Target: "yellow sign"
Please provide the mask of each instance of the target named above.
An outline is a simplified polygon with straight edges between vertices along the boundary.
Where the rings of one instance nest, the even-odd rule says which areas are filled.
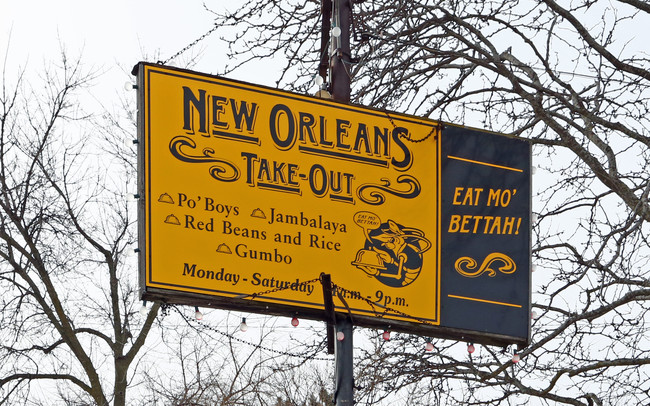
[[[145,208],[145,288],[156,288],[274,304],[321,310],[324,306],[319,274],[327,272],[338,289],[333,301],[337,311],[350,311],[356,315],[438,325],[439,321],[439,125],[431,120],[354,106],[155,65],[140,64],[141,113]]]

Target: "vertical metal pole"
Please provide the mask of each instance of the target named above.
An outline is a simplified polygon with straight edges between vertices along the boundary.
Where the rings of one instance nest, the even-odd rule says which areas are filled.
[[[331,43],[330,64],[331,74],[331,82],[332,86],[331,91],[333,99],[339,101],[348,103],[350,100],[350,87],[351,79],[349,74],[350,58],[350,31],[351,9],[351,0],[333,0],[332,21],[332,28],[336,27],[340,28],[340,35],[337,37],[331,36]]]
[[[353,391],[354,378],[353,361],[353,324],[348,316],[337,317],[336,330],[343,333],[343,340],[337,340],[335,348],[335,360],[336,364],[335,373],[336,378],[335,397],[335,402],[336,406],[350,406],[354,404]]]
[[[330,36],[332,13],[332,0],[322,0],[321,9],[322,16],[321,39],[320,55],[319,74],[326,83],[328,80],[329,70],[330,66],[329,57],[331,49],[330,47]]]
[[[334,100],[347,103],[350,101],[350,87],[351,79],[349,73],[350,59],[350,42],[351,0],[322,0],[326,1],[333,1],[332,18],[332,28],[339,27],[340,35],[331,37],[330,65],[331,93]],[[353,326],[350,317],[338,315],[336,319],[336,332],[343,332],[343,340],[336,340],[335,353],[336,367],[335,372],[336,376],[335,401],[336,406],[350,406],[354,404],[353,393],[354,374],[353,355]]]

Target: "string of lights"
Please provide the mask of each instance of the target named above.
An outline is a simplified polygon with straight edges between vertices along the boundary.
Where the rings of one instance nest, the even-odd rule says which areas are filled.
[[[402,311],[379,303],[367,298],[364,294],[359,295],[357,291],[350,290],[332,282],[332,289],[334,293],[340,300],[344,301],[343,296],[338,293],[346,294],[350,297],[356,297],[368,303],[378,317],[384,317],[385,315],[392,314],[408,319],[416,321],[420,323],[434,326],[435,324],[425,319],[411,315]],[[283,286],[251,294],[239,296],[236,298],[241,299],[249,298],[249,300],[253,300],[258,297],[262,297],[272,293],[290,289],[290,285],[288,286]],[[301,284],[311,285],[317,282],[322,282],[322,277],[321,277],[301,282]],[[379,307],[383,310],[378,310]]]
[[[331,287],[334,293],[343,303],[349,313],[350,310],[344,297],[346,293],[350,297],[355,297],[366,302],[372,309],[376,316],[382,318],[387,315],[392,314],[424,324],[433,326],[437,325],[430,321],[407,313],[373,301],[357,291],[353,291],[345,288],[332,282]],[[307,359],[326,361],[330,359],[316,357],[315,355],[307,356],[300,354],[295,354],[268,348],[260,345],[248,342],[230,334],[219,331],[207,325],[208,329],[239,342],[282,355]],[[256,297],[288,289],[288,287],[282,287],[268,290],[249,295],[246,295],[252,300]],[[434,346],[430,338],[426,337],[425,351],[429,352],[433,351]],[[520,361],[520,354],[515,350],[511,361],[514,365]],[[323,278],[321,273],[321,277],[302,282],[308,284],[313,284],[317,282],[322,282]],[[390,341],[390,330],[385,330],[381,336],[385,341]],[[476,350],[474,344],[470,342],[467,347],[467,350],[470,355]],[[187,323],[191,325],[189,319],[175,307],[175,309]],[[295,316],[290,323],[295,327],[298,325],[298,321]],[[337,336],[338,340],[344,339],[338,331]],[[247,331],[247,325],[245,329],[240,326],[241,331]],[[245,317],[242,322],[242,326],[246,325]],[[381,312],[378,308],[382,308]]]
[[[427,135],[420,139],[414,139],[409,135],[402,135],[402,138],[414,143],[420,143],[425,141],[433,135],[437,129],[441,129],[442,126],[443,125],[439,124],[431,128],[431,130]],[[387,110],[383,110],[384,114],[386,115],[393,127],[393,128],[397,128],[396,124],[394,123],[393,119]]]
[[[170,309],[174,309],[181,317],[187,325],[198,331],[201,329],[206,329],[236,342],[275,354],[307,360],[324,361],[331,361],[331,358],[318,357],[314,354],[309,355],[293,353],[272,348],[266,347],[259,343],[254,343],[244,340],[229,333],[221,331],[204,322],[198,323],[204,318],[196,306],[195,309],[195,318],[188,317],[175,305],[170,305],[164,304],[161,309],[163,315],[167,315]],[[420,323],[434,326],[435,324],[427,320],[381,304],[365,297],[357,291],[353,291],[340,286],[332,282],[331,287],[335,294],[344,304],[348,311],[350,310],[344,298],[346,293],[351,297],[355,297],[366,302],[372,309],[376,316],[383,317],[389,314],[393,314],[408,319],[414,320]],[[272,293],[288,289],[287,287],[281,287],[259,292],[246,296],[252,299]],[[427,337],[424,348],[426,352],[430,352],[434,350],[434,346],[430,338]],[[521,360],[521,352],[515,350],[510,363],[515,364]],[[470,342],[467,346],[467,350],[470,355],[475,352],[475,345]],[[245,317],[240,325],[240,329],[243,333],[248,330]],[[313,284],[317,282],[322,282],[322,275],[319,277],[302,283]],[[390,331],[386,330],[380,336],[385,340],[390,341]],[[298,324],[297,317],[293,317],[290,324],[295,328]],[[337,340],[343,340],[342,332],[337,332]],[[381,312],[378,308],[382,308]]]
[[[263,296],[268,294],[273,293],[284,290],[290,289],[291,285],[286,285],[260,292],[247,295],[238,296],[237,298],[245,298],[250,297],[250,300],[252,300],[259,296]],[[311,280],[300,282],[300,284],[309,285],[320,281],[320,276],[319,278],[315,278]]]
[[[200,330],[198,326],[200,324],[201,328],[207,329],[215,333],[234,341],[265,351],[280,355],[308,360],[323,361],[331,361],[331,358],[318,357],[314,354],[310,355],[298,354],[267,347],[260,344],[247,341],[228,333],[219,330],[206,323],[198,323],[198,320],[192,318],[187,316],[176,306],[169,306],[175,310],[188,325],[196,330]]]
[[[332,361],[328,358],[317,357],[315,354],[310,355],[298,354],[271,348],[244,340],[231,334],[219,330],[206,323],[196,324],[203,319],[203,315],[196,306],[195,309],[195,318],[187,317],[176,305],[163,305],[161,310],[164,315],[168,314],[169,309],[174,309],[189,326],[197,330],[199,329],[198,325],[215,333],[228,338],[234,341],[266,351],[277,354],[309,360],[326,361]],[[383,317],[389,314],[393,314],[405,318],[417,321],[423,324],[435,325],[429,321],[381,304],[361,296],[361,300],[367,302],[378,317]],[[331,288],[336,296],[343,302],[350,311],[343,297],[346,293],[351,296],[358,297],[357,292],[345,288],[332,282]],[[291,288],[283,286],[239,297],[240,299],[247,298],[251,300],[284,290]],[[426,339],[425,351],[433,351],[433,345],[430,339]],[[303,282],[305,284],[313,284],[317,282],[322,282],[322,276]],[[244,332],[249,329],[246,323],[246,318],[243,318],[239,329]],[[390,333],[387,329],[381,336],[386,340],[390,340]],[[291,321],[292,326],[296,327],[299,324],[296,316]]]

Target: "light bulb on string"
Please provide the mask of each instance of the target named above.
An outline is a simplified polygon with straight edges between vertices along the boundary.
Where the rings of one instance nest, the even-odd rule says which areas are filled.
[[[339,341],[343,341],[345,337],[345,335],[342,331],[338,331],[336,334],[336,339]]]
[[[145,316],[147,315],[148,311],[148,309],[146,305],[146,301],[144,301],[143,300],[142,305],[139,310],[140,315]]]
[[[425,345],[425,351],[429,352],[433,351],[434,347],[433,343],[429,340],[428,340]]]
[[[291,321],[291,325],[294,327],[297,327],[299,324],[299,319],[297,317],[293,317]]]
[[[471,354],[475,352],[475,347],[473,343],[470,343],[467,348],[468,353]]]
[[[536,311],[534,310],[532,311],[531,312],[531,319],[536,319],[537,317],[538,316]]]
[[[127,148],[132,148],[133,146],[138,144],[138,140],[130,137],[128,137],[124,139],[124,146]]]
[[[331,35],[336,38],[340,37],[341,33],[341,28],[337,26],[336,26],[331,29]]]
[[[314,78],[314,84],[318,86],[319,88],[324,82],[324,80],[322,76],[318,75],[317,74]]]
[[[246,322],[246,318],[242,318],[242,321],[239,327],[240,331],[245,332],[248,330],[248,326]]]
[[[513,355],[512,360],[513,364],[515,364],[519,362],[520,360],[520,356],[516,351]]]
[[[203,319],[203,315],[200,311],[198,307],[195,306],[195,316],[196,320],[201,320]]]
[[[127,246],[126,249],[125,253],[126,257],[130,258],[137,257],[140,252],[141,252],[139,248],[130,248],[130,246]]]
[[[382,333],[382,337],[385,341],[389,341],[390,339],[390,331],[386,330]]]

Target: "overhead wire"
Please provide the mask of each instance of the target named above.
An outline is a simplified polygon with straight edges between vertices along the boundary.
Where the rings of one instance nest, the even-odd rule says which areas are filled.
[[[219,28],[219,25],[215,24],[212,28],[180,50],[174,54],[170,57],[163,61],[158,61],[157,63],[165,65],[196,45],[197,44],[215,31]]]

